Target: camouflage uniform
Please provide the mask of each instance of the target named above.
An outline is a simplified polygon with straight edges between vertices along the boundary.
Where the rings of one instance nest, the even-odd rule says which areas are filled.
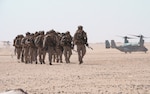
[[[27,32],[25,37],[23,38],[21,42],[23,49],[23,54],[25,61],[26,64],[30,62],[29,51],[29,46],[30,40],[29,42],[30,36],[30,34],[31,33]]]
[[[50,31],[46,33],[48,34],[45,36],[44,37],[43,44],[44,50],[45,48],[48,53],[49,57],[49,64],[52,65],[52,54],[53,56],[56,52],[56,50],[55,49],[58,44],[57,35],[56,37],[56,32],[53,30]]]
[[[72,49],[71,51],[72,47],[72,36],[71,36],[69,31],[67,31],[65,35],[63,37],[62,36],[61,43],[63,46],[64,52],[63,50],[64,54],[66,63],[70,63],[70,58],[72,54]]]
[[[35,35],[33,34],[31,34],[29,40],[30,44],[29,42],[29,57],[30,63],[34,63],[32,62],[35,61],[37,65],[37,47],[35,45],[35,41],[34,43],[35,37]]]
[[[83,58],[86,53],[86,49],[85,45],[88,46],[87,40],[87,36],[86,31],[85,33],[82,26],[78,26],[78,29],[74,35],[74,40],[73,38],[74,45],[77,45],[77,49],[78,55],[79,64],[82,64],[83,62]]]
[[[57,64],[58,62],[62,63],[62,60],[63,48],[61,44],[61,40],[62,36],[60,33],[57,33],[58,46],[57,44],[56,49],[56,54]],[[55,55],[54,54],[54,56],[55,56]]]
[[[45,64],[45,62],[46,50],[42,48],[44,47],[43,46],[44,34],[44,31],[40,31],[39,34],[35,39],[35,44],[37,48],[37,55],[39,55],[39,60],[41,64]]]
[[[13,46],[15,46],[15,53],[17,53],[17,59],[19,60],[21,56],[22,59],[22,48],[21,41],[24,36],[23,35],[19,35],[14,39],[14,43]]]

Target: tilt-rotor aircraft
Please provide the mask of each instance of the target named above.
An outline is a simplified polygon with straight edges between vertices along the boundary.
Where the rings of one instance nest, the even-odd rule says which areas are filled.
[[[114,40],[111,40],[111,45],[108,40],[105,41],[106,48],[108,48],[112,47],[110,48],[115,48],[120,51],[123,52],[127,53],[127,52],[131,53],[132,52],[145,52],[145,54],[148,50],[144,45],[144,39],[142,38],[147,38],[149,37],[145,37],[142,35],[131,35],[139,38],[140,38],[139,42],[137,43],[131,43],[127,40],[129,39],[133,39],[133,38],[125,36],[121,38],[124,38],[124,44],[119,46],[117,46]],[[110,45],[110,47],[109,47],[109,43]]]

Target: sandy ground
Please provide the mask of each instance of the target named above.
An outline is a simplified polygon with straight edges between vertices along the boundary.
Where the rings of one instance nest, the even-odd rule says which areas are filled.
[[[126,54],[115,49],[105,49],[104,44],[90,44],[94,50],[87,49],[87,53],[84,59],[84,63],[81,65],[78,64],[77,53],[73,52],[71,59],[71,64],[62,63],[64,64],[57,63],[53,63],[53,66],[48,65],[48,58],[46,58],[46,64],[43,65],[39,64],[29,64],[19,63],[15,56],[13,56],[13,52],[12,48],[0,48],[0,92],[11,89],[21,88],[30,94],[150,94],[150,54],[149,50],[146,54],[142,52],[135,52],[130,54]],[[145,46],[150,50],[150,43]]]

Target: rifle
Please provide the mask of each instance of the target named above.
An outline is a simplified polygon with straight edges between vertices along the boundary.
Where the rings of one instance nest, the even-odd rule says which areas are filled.
[[[89,46],[87,46],[89,49],[93,50],[93,48]]]
[[[89,49],[93,50],[94,49],[87,44],[89,43],[86,43],[86,45]]]

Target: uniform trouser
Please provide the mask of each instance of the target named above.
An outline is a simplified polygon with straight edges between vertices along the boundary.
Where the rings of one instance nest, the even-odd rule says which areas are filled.
[[[29,50],[29,55],[30,59],[29,57],[31,64],[33,61],[37,62],[37,48],[35,47],[30,47]]]
[[[22,51],[21,56],[21,62],[24,62],[24,49],[22,47],[22,49],[21,53]]]
[[[25,63],[29,63],[30,61],[29,57],[30,59],[29,52],[29,47],[25,47],[23,48],[24,52],[24,55]]]
[[[49,60],[49,64],[52,65],[52,55],[56,54],[55,53],[55,48],[54,47],[50,47],[49,45],[48,50]]]
[[[57,53],[54,53],[52,56],[53,62],[55,62],[57,55],[56,57]]]
[[[46,51],[41,47],[39,47],[37,51],[37,52],[39,56],[39,60],[41,64],[44,63],[45,65],[45,61]]]
[[[71,47],[69,46],[65,46],[63,47],[64,49],[64,54],[66,63],[70,63],[70,58],[72,54]]]
[[[19,47],[14,48],[16,49],[17,57],[17,59],[20,59],[22,53],[22,49],[23,48]]]
[[[57,62],[60,62],[58,61],[62,62],[62,53],[63,55],[62,49],[58,48],[57,47],[56,52]]]
[[[86,48],[84,44],[82,45],[77,45],[78,58],[79,62],[82,63],[83,63],[83,58],[86,53]]]

